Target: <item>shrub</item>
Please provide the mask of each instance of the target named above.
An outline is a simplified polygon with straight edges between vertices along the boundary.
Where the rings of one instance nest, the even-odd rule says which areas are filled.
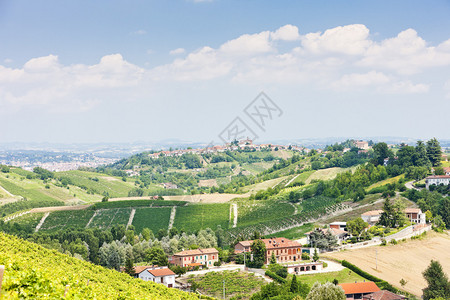
[[[285,279],[281,277],[275,273],[269,270],[268,269],[265,273],[265,275],[269,277],[282,284],[286,283],[287,282],[286,279]]]
[[[220,261],[216,261],[215,263],[214,261],[214,266],[221,266],[221,262]]]
[[[381,244],[381,246],[386,246],[387,243],[385,239],[382,239]]]
[[[394,239],[393,238],[390,242],[391,244],[396,245],[398,242]]]
[[[301,259],[304,260],[310,260],[310,257],[308,253],[303,252],[301,256]]]

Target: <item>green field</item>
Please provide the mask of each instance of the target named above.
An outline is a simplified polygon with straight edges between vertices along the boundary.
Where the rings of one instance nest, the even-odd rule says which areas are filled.
[[[0,175],[0,185],[11,193],[11,194],[21,196],[30,200],[62,200],[55,197],[52,197],[45,193],[40,190],[40,186],[36,183],[30,180],[22,180],[24,181],[15,180],[13,181]]]
[[[74,211],[60,211],[52,212],[46,219],[43,225],[40,230],[48,230],[55,231],[70,228],[76,229],[77,228],[85,228],[90,219],[94,215],[94,211],[90,210],[78,210]]]
[[[292,228],[287,230],[275,233],[276,234],[269,235],[269,237],[285,237],[285,238],[293,240],[298,239],[305,237],[305,233],[310,231],[314,229],[314,224],[312,223],[308,223],[301,226]]]
[[[187,201],[164,200],[125,200],[121,201],[113,201],[97,203],[92,206],[92,209],[107,209],[114,208],[135,207],[143,207],[150,206],[154,207],[175,206],[181,206],[186,205]]]
[[[117,208],[115,209],[110,209],[104,210],[106,209],[97,210],[95,216],[92,221],[89,225],[89,228],[93,228],[106,229],[119,224],[123,225],[127,225],[130,215],[132,208]]]
[[[339,283],[344,283],[361,282],[365,280],[365,279],[352,271],[346,268],[340,271],[334,272],[321,273],[304,275],[299,275],[297,278],[300,282],[305,283],[311,286],[317,281],[321,283],[331,282],[335,279],[337,279]]]
[[[135,232],[140,233],[143,228],[148,228],[152,230],[155,234],[161,229],[167,230],[168,228],[170,217],[171,212],[171,208],[161,207],[163,208],[138,208],[135,214],[132,225],[135,226]]]
[[[275,219],[286,217],[294,214],[294,207],[290,204],[285,202],[277,201],[269,201],[256,200],[252,201],[244,201],[238,202],[238,221],[237,226],[245,226],[259,223],[270,220]]]
[[[221,225],[223,229],[229,228],[230,204],[193,204],[188,206],[178,207],[177,210],[174,225],[177,229],[181,229],[191,233],[201,229],[210,228],[214,230],[217,228],[217,225]]]

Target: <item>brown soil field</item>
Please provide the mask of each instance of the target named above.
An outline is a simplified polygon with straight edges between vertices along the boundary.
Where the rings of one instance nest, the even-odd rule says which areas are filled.
[[[199,187],[214,187],[212,186],[218,187],[218,185],[216,179],[210,179],[206,180],[199,180]]]
[[[436,260],[440,262],[446,275],[450,275],[450,236],[449,232],[440,234],[433,232],[428,232],[427,236],[421,240],[409,240],[405,242],[401,242],[397,245],[379,246],[344,251],[326,254],[327,257],[342,260],[346,260],[354,264],[363,270],[390,283],[399,288],[418,296],[422,296],[422,289],[426,287],[426,282],[421,273],[429,266],[431,260]],[[399,283],[402,278],[408,282],[403,288]],[[378,269],[376,269],[376,255],[378,259]]]
[[[216,193],[218,194],[203,194],[191,195],[169,196],[164,196],[165,201],[166,200],[178,200],[191,202],[202,203],[224,203],[236,198],[248,197],[248,195],[244,194],[220,194]]]

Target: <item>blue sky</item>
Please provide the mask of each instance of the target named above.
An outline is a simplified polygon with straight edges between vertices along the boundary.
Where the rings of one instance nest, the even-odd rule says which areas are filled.
[[[253,125],[242,110],[261,92],[265,91],[283,111],[283,115],[270,121],[264,130],[254,129],[261,140],[292,139],[307,137],[352,136],[404,136],[421,138],[436,137],[449,139],[448,114],[450,103],[450,1],[185,1],[0,1],[0,118],[2,122],[0,141],[100,142],[154,141],[171,138],[195,141],[219,141],[218,135],[236,116]]]

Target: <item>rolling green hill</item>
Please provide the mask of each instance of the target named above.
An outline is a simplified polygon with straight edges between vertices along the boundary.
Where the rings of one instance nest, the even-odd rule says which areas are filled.
[[[162,285],[133,278],[126,274],[104,268],[57,252],[0,232],[0,265],[5,265],[5,271],[0,298],[5,299],[198,299],[198,295],[190,294],[173,289],[169,289]]]

